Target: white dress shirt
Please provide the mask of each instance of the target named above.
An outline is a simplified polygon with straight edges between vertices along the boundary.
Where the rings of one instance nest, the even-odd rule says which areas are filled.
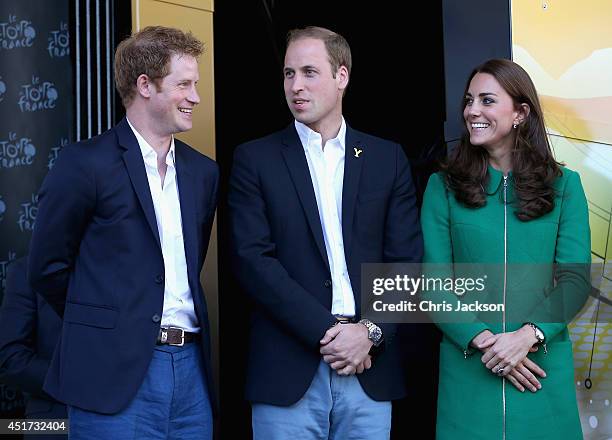
[[[163,311],[161,325],[178,327],[190,332],[199,332],[199,324],[195,312],[192,294],[188,282],[187,268],[183,238],[181,211],[176,175],[174,138],[172,136],[170,149],[166,156],[166,162],[167,168],[163,184],[158,169],[156,152],[132,125],[128,120],[130,126],[135,135],[141,150],[154,207],[164,264],[165,280]]]
[[[331,313],[338,316],[353,317],[355,313],[355,300],[347,268],[344,249],[341,221],[342,217],[342,196],[344,172],[346,123],[342,117],[342,123],[338,135],[333,139],[328,140],[323,147],[321,135],[300,122],[295,121],[295,127],[304,148],[317,203],[331,275],[332,287],[332,306]]]

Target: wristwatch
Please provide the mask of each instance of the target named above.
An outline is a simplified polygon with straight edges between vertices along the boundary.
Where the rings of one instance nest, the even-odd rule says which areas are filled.
[[[543,332],[538,326],[533,323],[529,322],[527,322],[522,325],[527,325],[531,327],[534,331],[535,336],[537,340],[537,344],[543,344],[545,340],[545,336]]]
[[[368,332],[368,339],[372,342],[374,347],[379,347],[383,340],[383,336],[382,331],[379,326],[367,319],[362,319],[358,322],[363,325],[367,328]]]

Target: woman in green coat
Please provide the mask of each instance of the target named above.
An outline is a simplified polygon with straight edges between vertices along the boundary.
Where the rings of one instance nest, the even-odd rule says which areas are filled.
[[[501,269],[499,291],[504,310],[493,320],[483,320],[476,312],[469,323],[437,322],[444,335],[440,348],[440,377],[437,426],[437,439],[525,440],[530,439],[582,439],[575,393],[572,348],[566,324],[583,302],[579,300],[576,308],[568,306],[567,298],[584,298],[589,289],[590,237],[587,203],[578,174],[561,166],[554,160],[546,134],[541,107],[532,81],[521,67],[509,60],[489,60],[474,70],[467,81],[463,114],[467,131],[441,172],[430,177],[424,199],[421,222],[424,236],[426,264],[450,263],[495,264]],[[519,321],[526,313],[511,313],[519,309],[532,309],[541,320],[531,322]],[[564,319],[554,313],[558,298],[566,298]],[[559,265],[552,284],[552,263]]]

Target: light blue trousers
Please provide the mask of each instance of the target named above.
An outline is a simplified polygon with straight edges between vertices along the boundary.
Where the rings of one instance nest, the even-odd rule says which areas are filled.
[[[340,376],[322,360],[310,386],[302,398],[292,406],[279,406],[257,403],[252,403],[253,440],[378,440],[389,439],[391,420],[391,402],[378,402],[371,399],[363,390],[356,376]]]
[[[184,347],[164,346],[156,346],[150,366],[143,382],[134,398],[127,408],[116,414],[108,415],[87,411],[74,407],[69,407],[70,440],[140,440],[145,439],[212,440],[212,412],[204,373],[201,349],[198,343],[188,343]]]

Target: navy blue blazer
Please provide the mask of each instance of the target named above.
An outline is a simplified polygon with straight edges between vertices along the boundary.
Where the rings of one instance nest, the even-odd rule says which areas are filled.
[[[46,302],[45,300],[30,289],[26,276],[27,267],[26,258],[22,257],[12,262],[8,268],[5,293],[0,311],[0,382],[16,387],[29,394],[25,411],[26,418],[67,418],[66,406],[49,397],[42,389],[45,376],[61,330],[61,319]]]
[[[284,130],[240,146],[235,151],[229,198],[235,274],[254,304],[251,327],[246,396],[250,401],[289,406],[298,401],[308,389],[320,361],[319,341],[335,320],[331,313],[331,277],[315,195],[304,150],[293,124]],[[357,317],[360,317],[361,264],[380,262],[421,262],[423,247],[414,188],[407,159],[400,145],[347,128],[345,165],[342,198],[342,226],[345,258],[355,298]],[[386,341],[384,350],[375,360],[372,368],[357,376],[366,393],[376,400],[399,399],[407,393],[400,345],[393,343],[393,336],[397,329],[396,325],[382,324]],[[357,158],[354,152],[354,147],[363,150]]]
[[[39,196],[38,215],[31,242],[28,274],[31,285],[64,318],[61,336],[43,388],[53,397],[63,402],[86,410],[112,414],[125,408],[139,389],[152,356],[161,321],[164,293],[164,265],[153,204],[140,147],[127,122],[124,118],[117,126],[95,138],[65,147],[43,183]],[[199,277],[206,253],[217,200],[218,168],[215,162],[175,139],[175,159],[189,284],[203,335],[202,341],[207,377],[211,392],[209,325],[205,300]]]

